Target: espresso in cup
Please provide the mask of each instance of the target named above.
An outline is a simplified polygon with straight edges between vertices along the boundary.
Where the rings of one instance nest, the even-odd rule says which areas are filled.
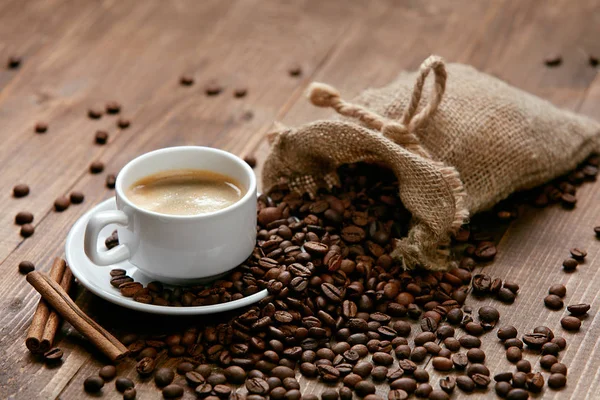
[[[226,208],[240,200],[245,195],[245,190],[242,185],[233,178],[213,171],[189,169],[180,169],[165,171],[142,178],[131,185],[126,191],[126,195],[132,203],[141,208],[158,213],[174,215],[196,215],[209,213]]]

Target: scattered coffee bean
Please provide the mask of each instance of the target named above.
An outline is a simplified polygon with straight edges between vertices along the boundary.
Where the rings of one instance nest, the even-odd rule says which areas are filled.
[[[497,332],[497,336],[500,340],[505,341],[512,338],[516,338],[517,334],[518,334],[517,329],[513,326],[507,326],[500,328]]]
[[[508,289],[503,287],[499,291],[497,295],[498,300],[499,300],[505,303],[511,304],[515,301],[516,297],[515,293]]]
[[[588,60],[590,66],[595,67],[599,65],[600,61],[600,60],[597,56],[593,55],[589,55]]]
[[[567,289],[564,285],[560,284],[555,284],[550,287],[548,293],[551,295],[555,295],[561,298],[563,298],[566,294]]]
[[[552,373],[548,379],[548,386],[553,389],[558,389],[563,388],[566,384],[566,379],[565,375],[558,373]]]
[[[72,191],[69,197],[71,203],[74,204],[79,204],[83,202],[85,197],[83,193],[78,191]]]
[[[62,359],[63,355],[63,351],[59,348],[53,348],[42,355],[44,356],[44,360],[48,363],[56,363],[60,361]]]
[[[118,114],[121,110],[121,106],[118,102],[114,101],[110,101],[106,103],[105,108],[105,109],[108,114]]]
[[[462,347],[469,349],[482,346],[481,345],[481,340],[478,338],[474,336],[470,335],[464,335],[459,338],[459,341]]]
[[[549,67],[555,67],[561,65],[562,61],[562,59],[561,55],[557,54],[551,54],[547,56],[546,56],[544,60],[545,65]]]
[[[69,198],[65,196],[61,196],[55,200],[54,205],[55,211],[60,212],[61,212],[67,209],[71,203]]]
[[[128,388],[132,388],[135,386],[132,380],[128,378],[121,377],[117,377],[115,381],[115,386],[118,391],[122,393],[128,389]]]
[[[506,356],[507,360],[513,363],[515,363],[520,360],[521,360],[522,356],[522,350],[517,347],[511,347],[506,350]]]
[[[289,75],[295,77],[300,76],[302,73],[302,69],[300,65],[296,64],[295,64],[291,66],[290,67],[288,70]]]
[[[168,399],[175,398],[183,396],[184,391],[183,387],[177,384],[170,384],[162,389],[162,393],[164,398]]]
[[[144,357],[146,358],[142,358],[137,364],[136,367],[136,371],[142,376],[146,376],[151,375],[155,368],[155,363],[154,359],[149,357]]]
[[[574,316],[581,316],[587,314],[591,307],[589,304],[573,304],[575,305],[571,305],[567,306],[567,310]]]
[[[106,177],[106,184],[107,188],[112,189],[114,189],[116,184],[116,176],[113,174],[108,174]]]
[[[7,67],[10,69],[16,69],[20,67],[22,61],[21,57],[14,55],[12,56],[10,56],[7,61]]]
[[[22,274],[27,274],[35,270],[35,266],[32,262],[28,261],[21,261],[18,266],[19,272]]]
[[[433,388],[429,383],[425,383],[418,385],[418,386],[414,393],[416,397],[421,398],[431,398],[430,396],[431,392],[432,394]]]
[[[34,131],[39,134],[46,133],[48,129],[48,124],[47,124],[44,122],[37,122],[34,127]]]
[[[531,372],[532,368],[531,363],[527,360],[521,360],[516,363],[517,372],[518,371],[527,373]]]
[[[106,144],[108,141],[109,136],[108,132],[102,130],[98,130],[95,134],[95,143],[102,145]]]
[[[99,370],[99,376],[106,382],[110,381],[116,377],[117,371],[116,367],[112,365],[106,365]]]
[[[33,222],[34,218],[33,214],[29,212],[25,211],[20,211],[15,217],[15,223],[18,225],[22,225],[27,224]]]
[[[180,77],[179,81],[182,86],[190,86],[194,84],[194,77],[190,75],[185,74]]]
[[[587,251],[584,250],[579,248],[572,248],[570,251],[571,257],[580,262],[584,260],[587,255]]]
[[[467,351],[467,357],[471,363],[483,363],[486,357],[485,352],[482,350],[478,348],[472,348]]]
[[[506,396],[507,400],[525,400],[529,399],[529,393],[525,390],[521,388],[513,388],[513,389],[509,391],[508,395]]]
[[[249,156],[244,157],[244,161],[252,168],[255,168],[257,163],[257,161],[255,157],[251,155],[247,155]]]
[[[577,199],[574,195],[567,193],[563,193],[561,197],[561,203],[564,209],[572,209],[576,206]]]
[[[571,331],[577,331],[579,330],[581,325],[581,321],[577,318],[573,316],[567,316],[562,318],[560,322],[562,327],[566,330]]]
[[[495,384],[494,388],[497,395],[502,398],[506,398],[508,394],[512,388],[511,384],[509,382],[501,381]]]
[[[135,400],[137,395],[137,392],[135,388],[127,388],[123,393],[123,400]]]
[[[16,198],[21,198],[26,196],[29,194],[30,190],[29,186],[25,184],[17,184],[13,189],[13,196]]]
[[[551,366],[550,371],[552,373],[559,373],[566,376],[567,374],[567,368],[565,364],[558,362]]]
[[[102,110],[95,108],[90,108],[88,111],[88,117],[92,119],[97,119],[101,118],[103,113]]]
[[[84,390],[89,393],[96,393],[100,391],[104,385],[104,381],[101,377],[97,376],[90,376],[84,380]]]
[[[158,387],[163,387],[168,385],[172,383],[174,379],[175,375],[174,371],[170,368],[166,368],[164,367],[156,370],[154,377],[155,383]]]
[[[91,163],[89,169],[92,174],[96,174],[101,173],[104,169],[104,165],[102,162],[98,161],[95,161]]]
[[[559,296],[551,294],[548,294],[544,299],[544,304],[549,308],[553,310],[557,310],[561,309],[564,305],[563,301],[562,300]]]
[[[475,389],[475,384],[473,380],[468,376],[464,375],[460,375],[456,377],[456,385],[459,389],[463,391],[463,392],[470,393]]]
[[[209,82],[205,87],[205,91],[206,95],[211,96],[215,96],[221,93],[223,89],[222,86],[215,82]]]
[[[354,386],[355,393],[361,397],[364,397],[370,394],[374,394],[376,390],[375,386],[372,382],[364,380],[359,382]]]
[[[35,231],[35,227],[31,224],[26,224],[21,227],[20,234],[22,237],[27,238],[33,235]]]
[[[242,87],[238,88],[237,87],[234,91],[234,96],[237,98],[241,98],[246,96],[247,94],[247,89]]]
[[[435,369],[439,371],[448,371],[452,369],[453,368],[453,364],[452,360],[449,359],[444,357],[434,357],[432,360],[432,364],[434,368]]]
[[[599,238],[600,240],[600,226],[596,226],[595,228],[594,226],[594,232],[596,236],[596,238]]]

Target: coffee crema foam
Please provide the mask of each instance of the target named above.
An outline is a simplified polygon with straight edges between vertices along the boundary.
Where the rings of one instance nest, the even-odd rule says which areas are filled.
[[[243,197],[245,190],[241,184],[231,177],[211,171],[190,169],[182,169],[161,172],[142,178],[129,187],[126,191],[126,197],[134,204],[144,209],[160,213],[174,215],[198,215],[221,210],[235,203]]]

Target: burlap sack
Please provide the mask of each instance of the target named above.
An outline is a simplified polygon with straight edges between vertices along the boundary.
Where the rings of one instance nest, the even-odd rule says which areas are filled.
[[[412,215],[411,228],[407,237],[397,241],[393,255],[401,259],[406,268],[423,267],[435,270],[447,267],[447,251],[441,250],[449,241],[451,234],[467,221],[469,215],[489,208],[515,191],[534,187],[563,174],[574,168],[592,152],[600,150],[600,123],[558,108],[546,101],[522,91],[466,65],[446,64],[440,57],[432,56],[423,62],[418,72],[401,74],[399,78],[386,87],[367,90],[351,103],[345,102],[334,88],[314,82],[308,93],[311,102],[318,107],[330,107],[346,118],[313,122],[297,128],[281,128],[271,136],[272,146],[263,170],[263,184],[266,189],[284,181],[295,191],[314,193],[319,186],[330,187],[337,184],[336,168],[342,164],[362,161],[383,163],[391,168],[399,180],[400,198]],[[434,85],[424,85],[430,71],[434,73]],[[430,100],[421,102],[422,97]]]

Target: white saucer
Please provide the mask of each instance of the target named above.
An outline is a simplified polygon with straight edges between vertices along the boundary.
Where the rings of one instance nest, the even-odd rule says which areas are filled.
[[[99,204],[84,215],[74,224],[67,237],[65,249],[67,262],[73,274],[84,287],[98,296],[108,301],[133,310],[157,314],[170,315],[198,315],[222,312],[250,305],[266,297],[268,293],[266,289],[238,300],[213,305],[189,307],[173,307],[139,303],[130,298],[122,296],[119,291],[110,284],[110,270],[114,268],[121,268],[126,270],[128,276],[145,285],[153,280],[141,273],[137,267],[126,261],[109,266],[99,266],[95,264],[85,255],[83,244],[85,227],[91,215],[99,211],[116,209],[115,199],[111,198]],[[109,225],[103,229],[99,237],[98,245],[105,249],[104,240],[116,229],[116,225]]]

